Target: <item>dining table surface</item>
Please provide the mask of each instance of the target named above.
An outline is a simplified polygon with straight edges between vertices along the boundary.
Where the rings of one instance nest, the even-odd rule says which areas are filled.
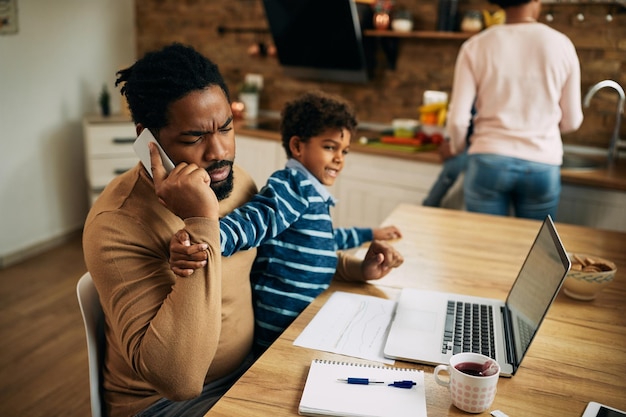
[[[314,300],[204,417],[298,416],[298,408],[311,362],[315,359],[383,365],[382,363],[294,345],[294,341],[334,292],[339,291],[395,299],[402,288],[408,287],[504,299],[515,279],[541,225],[541,221],[472,213],[465,211],[401,204],[388,216],[382,225],[396,225],[404,236],[392,243],[404,258],[404,263],[381,280],[364,283],[350,283],[333,281],[328,289]],[[556,220],[555,225],[564,246],[569,253],[585,253],[613,261],[618,266],[614,280],[591,301],[581,301],[568,297],[561,289],[550,308],[515,375],[511,377],[500,377],[496,396],[491,408],[479,415],[488,415],[496,409],[510,417],[527,416],[581,416],[588,402],[595,401],[626,411],[626,233],[560,223]],[[392,366],[424,370],[427,413],[429,417],[469,415],[453,406],[448,389],[436,384],[433,374],[434,366],[396,360]],[[362,257],[363,249],[351,255]]]

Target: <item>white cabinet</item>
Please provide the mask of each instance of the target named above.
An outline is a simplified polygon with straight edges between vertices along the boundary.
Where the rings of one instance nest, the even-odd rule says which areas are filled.
[[[567,184],[563,184],[559,208],[558,210],[557,221],[567,223],[587,226],[597,228],[621,231],[626,231],[626,192],[598,188],[578,185]]]
[[[333,213],[333,219],[335,226],[377,227],[391,212],[399,203],[407,203],[420,204],[427,194],[439,173],[441,168],[440,164],[405,160],[389,157],[368,155],[353,152],[348,155],[344,168],[332,190],[338,201]]]
[[[281,142],[273,140],[259,138],[238,134],[236,136],[236,145],[235,162],[249,173],[255,182],[258,188],[261,188],[267,181],[271,174],[277,170],[284,168],[286,161],[286,155]]]
[[[136,165],[138,160],[131,146],[136,138],[135,125],[125,117],[117,116],[111,116],[106,118],[98,116],[88,116],[83,121],[85,160],[89,200],[92,204],[105,187],[112,179]]]

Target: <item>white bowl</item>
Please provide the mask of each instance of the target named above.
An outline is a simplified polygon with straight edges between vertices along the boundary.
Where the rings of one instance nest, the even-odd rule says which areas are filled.
[[[419,121],[412,119],[392,119],[392,127],[394,131],[394,136],[402,138],[410,138],[414,137],[417,129],[419,125]]]
[[[568,273],[563,284],[563,290],[565,294],[572,298],[579,300],[594,300],[600,291],[611,283],[616,273],[616,265],[611,261],[592,255],[577,253],[576,254],[570,253],[569,255],[572,262],[572,267]],[[584,268],[579,270],[579,259],[584,263],[599,266],[599,268]]]
[[[391,24],[391,25],[393,31],[402,32],[408,32],[412,31],[413,27],[413,23],[412,20],[406,19],[394,19]]]

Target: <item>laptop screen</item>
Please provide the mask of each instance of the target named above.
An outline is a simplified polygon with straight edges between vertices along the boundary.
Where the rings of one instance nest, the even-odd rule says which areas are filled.
[[[554,226],[551,217],[547,216],[540,229],[506,301],[510,319],[510,327],[513,331],[514,361],[514,368],[518,367],[552,302],[556,296],[571,264]]]

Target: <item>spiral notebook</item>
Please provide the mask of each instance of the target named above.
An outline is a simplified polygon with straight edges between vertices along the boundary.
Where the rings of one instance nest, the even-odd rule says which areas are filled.
[[[299,406],[299,414],[307,416],[340,416],[383,417],[427,417],[423,371],[414,369],[402,368],[315,359],[312,361]],[[367,378],[371,381],[379,382],[366,385],[352,384],[345,382],[349,378]],[[403,388],[388,386],[394,382],[409,380],[417,383],[410,388]]]

